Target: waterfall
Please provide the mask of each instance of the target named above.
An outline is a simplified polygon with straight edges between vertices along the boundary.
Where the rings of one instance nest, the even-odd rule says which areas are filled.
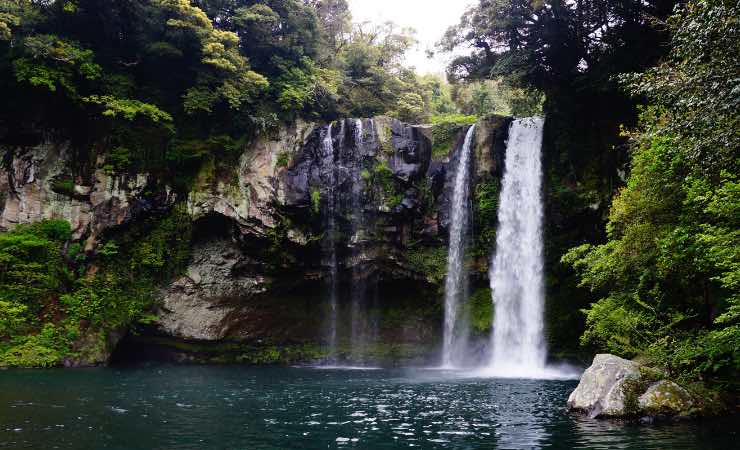
[[[544,122],[543,118],[516,119],[511,125],[507,149],[498,216],[496,247],[490,271],[490,279],[494,308],[492,354],[490,369],[497,375],[517,377],[539,376],[545,369],[546,351],[543,330],[544,298],[542,224],[543,220],[541,150]]]
[[[352,244],[353,248],[352,255],[354,259],[353,278],[350,296],[351,314],[351,352],[354,358],[360,360],[366,345],[366,310],[365,305],[367,285],[362,272],[361,260],[363,249],[363,235],[365,231],[364,214],[362,200],[363,185],[361,174],[362,169],[364,137],[363,123],[362,119],[356,119],[354,131],[354,153],[351,172],[352,179],[351,196],[351,212],[353,240]]]
[[[325,241],[325,251],[328,255],[329,275],[329,328],[328,333],[329,349],[331,357],[335,359],[337,352],[338,295],[338,275],[337,258],[336,225],[335,210],[336,206],[335,193],[336,168],[334,163],[335,153],[332,136],[332,124],[328,124],[325,136],[322,142],[322,161],[326,162],[329,166],[328,171],[328,191],[327,206],[325,216],[326,231],[327,235]]]
[[[461,362],[467,336],[467,324],[458,319],[458,310],[464,299],[466,290],[465,249],[469,227],[470,169],[470,155],[475,133],[475,124],[468,129],[458,162],[454,182],[453,196],[450,213],[451,221],[449,233],[449,250],[445,288],[444,333],[442,363],[443,367],[450,367]]]

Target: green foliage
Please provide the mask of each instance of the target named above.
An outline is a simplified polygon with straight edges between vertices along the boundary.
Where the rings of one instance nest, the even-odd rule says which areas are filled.
[[[24,49],[28,56],[20,58],[14,61],[15,76],[18,82],[25,82],[38,87],[42,86],[53,92],[60,87],[69,94],[76,95],[78,90],[77,85],[81,80],[96,80],[101,76],[102,68],[92,61],[94,55],[91,50],[82,48],[78,43],[62,39],[54,35],[41,34],[29,36],[23,41]]]
[[[398,100],[396,114],[399,119],[406,122],[417,123],[424,121],[426,110],[424,100],[420,94],[412,92],[408,92],[403,94],[402,94]]]
[[[290,152],[288,151],[282,151],[278,154],[276,162],[276,167],[281,168],[285,168],[289,166],[292,160],[292,156]]]
[[[457,83],[452,85],[451,96],[458,109],[464,113],[484,117],[492,114],[505,115],[512,115],[522,117],[528,116],[541,115],[544,97],[540,91],[512,87],[501,78],[490,80],[484,80],[465,83]]]
[[[62,195],[71,196],[74,194],[74,188],[75,184],[71,177],[60,177],[53,180],[51,186],[52,191]]]
[[[429,283],[434,284],[442,288],[444,284],[444,280],[446,276],[447,264],[447,249],[442,247],[420,247],[412,248],[407,254],[407,259],[411,268],[418,273],[424,275]]]
[[[475,230],[476,230],[474,246],[472,254],[476,256],[487,258],[492,248],[494,247],[496,238],[496,230],[498,219],[499,189],[499,180],[491,176],[486,176],[479,180],[475,187],[474,198],[474,210]]]
[[[731,389],[738,389],[736,381],[740,368],[740,333],[738,307],[740,300],[740,190],[736,173],[738,140],[725,141],[721,147],[713,138],[728,139],[736,130],[736,112],[713,103],[712,124],[703,123],[694,114],[718,99],[717,85],[736,84],[734,72],[723,69],[726,55],[736,49],[737,29],[726,26],[728,21],[734,23],[737,11],[723,2],[690,2],[671,19],[675,34],[671,61],[641,77],[633,77],[635,90],[647,94],[652,104],[643,111],[641,132],[631,134],[635,147],[628,184],[614,200],[607,225],[608,242],[598,246],[585,245],[572,249],[562,260],[577,269],[582,283],[601,297],[587,311],[587,330],[583,337],[585,344],[626,356],[643,355],[684,380],[710,379]],[[710,52],[687,36],[700,30],[705,34],[718,37]],[[682,84],[686,70],[701,59],[701,67],[696,67],[690,88]],[[703,65],[717,67],[711,78],[703,78]],[[683,107],[676,110],[677,95],[683,99]],[[713,150],[712,157],[706,155],[710,145]]]
[[[102,245],[98,253],[101,258],[100,265],[95,273],[83,277],[76,282],[74,290],[62,296],[60,301],[69,315],[77,320],[84,320],[95,328],[116,329],[127,326],[145,316],[147,311],[153,304],[156,289],[159,284],[167,281],[184,269],[189,258],[191,224],[189,216],[182,205],[178,205],[166,216],[138,224],[114,241],[109,241]]]
[[[0,7],[0,40],[10,40],[12,33],[12,28],[19,26],[21,22],[21,18],[18,14],[17,8],[12,2],[8,2]]]
[[[478,117],[474,115],[469,115],[454,113],[447,113],[436,115],[431,117],[430,123],[433,125],[442,125],[453,124],[461,126],[466,125],[471,125],[475,124],[478,119]]]
[[[633,74],[622,77],[633,93],[649,97],[652,103],[660,106],[660,114],[663,120],[660,132],[676,137],[682,141],[686,158],[716,173],[722,168],[737,167],[737,143],[740,139],[740,118],[737,113],[740,80],[737,76],[737,62],[740,58],[740,50],[737,45],[740,34],[737,23],[739,5],[735,2],[725,0],[687,1],[668,22],[673,33],[671,51],[667,61],[642,74]]]
[[[107,153],[105,159],[105,164],[104,169],[109,173],[113,173],[125,171],[132,165],[132,157],[131,150],[125,147],[120,146],[114,148]]]
[[[71,276],[66,267],[63,256],[63,246],[70,238],[71,232],[69,224],[64,221],[44,221],[29,225],[20,225],[10,232],[0,234],[0,366],[45,367],[58,363],[63,353],[68,347],[68,342],[59,336],[55,327],[49,323],[45,323],[38,332],[34,331],[52,314],[59,293],[64,290]]]
[[[431,122],[433,126],[432,131],[433,142],[432,151],[433,158],[443,158],[450,154],[460,134],[463,130],[477,121],[477,117],[459,114],[445,114],[431,117]]]
[[[392,208],[400,204],[403,198],[403,194],[396,191],[396,185],[395,176],[387,161],[381,160],[375,163],[370,169],[365,168],[367,179],[362,175],[365,182],[366,189],[382,203],[387,207]]]
[[[22,225],[7,233],[0,234],[0,301],[7,305],[4,309],[13,313],[12,325],[16,329],[23,323],[33,324],[46,305],[54,300],[67,281],[68,275],[62,256],[63,245],[69,239],[71,231],[68,223],[63,221],[45,221],[30,225]]]
[[[120,99],[109,95],[103,96],[94,95],[82,98],[83,102],[99,105],[103,107],[102,115],[114,118],[120,116],[129,121],[134,120],[138,115],[147,118],[153,122],[158,122],[163,121],[167,122],[172,121],[172,116],[154,105],[131,99]]]
[[[471,330],[477,333],[489,333],[492,328],[494,309],[492,298],[492,293],[490,288],[482,288],[474,291],[470,297],[466,306],[468,309],[467,317],[469,317]]]
[[[315,214],[319,214],[320,212],[321,197],[321,193],[319,189],[312,189],[311,194],[311,204],[312,212]]]
[[[44,221],[31,225],[20,225],[9,232],[0,234],[0,349],[0,366],[45,367],[58,364],[65,358],[77,355],[72,349],[82,336],[81,328],[84,323],[85,341],[80,349],[80,357],[96,357],[91,345],[99,345],[106,332],[121,329],[149,316],[147,312],[153,304],[157,287],[184,269],[189,258],[191,219],[181,204],[164,217],[151,219],[133,226],[114,241],[109,241],[100,246],[97,258],[90,266],[78,243],[69,244],[71,233],[69,223],[62,221]]]
[[[170,28],[186,30],[194,35],[200,45],[200,57],[204,72],[208,76],[202,76],[197,85],[189,89],[185,99],[185,108],[190,114],[200,111],[211,112],[218,101],[224,101],[233,109],[237,109],[263,91],[269,86],[269,81],[263,76],[251,70],[247,59],[239,51],[239,37],[237,33],[216,28],[205,12],[200,8],[191,5],[189,0],[157,0],[155,4],[171,15],[166,24]]]
[[[37,342],[38,340],[32,337],[22,343],[12,347],[0,354],[0,367],[45,368],[56,366],[61,362],[61,355],[57,350],[47,347]]]
[[[27,322],[27,317],[26,313],[28,308],[26,305],[13,301],[13,302],[0,300],[0,338],[6,338],[21,332],[23,325]]]

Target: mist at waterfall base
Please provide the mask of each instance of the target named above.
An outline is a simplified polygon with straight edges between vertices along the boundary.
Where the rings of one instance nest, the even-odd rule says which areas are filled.
[[[580,377],[580,370],[567,364],[546,364],[547,356],[544,334],[544,282],[542,173],[541,154],[544,126],[544,118],[533,117],[514,120],[510,126],[498,213],[497,239],[489,273],[494,311],[489,362],[467,373],[473,377],[533,378],[538,379],[567,379]],[[453,200],[451,207],[450,240],[445,292],[444,340],[442,354],[442,369],[461,368],[472,359],[466,350],[468,334],[465,317],[459,317],[460,305],[467,300],[467,275],[465,271],[465,248],[469,231],[471,148],[474,142],[475,126],[470,126],[459,155],[454,182]]]

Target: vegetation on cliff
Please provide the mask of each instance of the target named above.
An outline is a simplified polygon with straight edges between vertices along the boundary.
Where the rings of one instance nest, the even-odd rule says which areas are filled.
[[[0,147],[5,170],[18,149],[49,141],[70,142],[70,168],[51,183],[54,193],[72,198],[78,185],[92,185],[95,170],[113,174],[150,172],[184,195],[206,174],[214,175],[235,163],[253,137],[273,133],[281,123],[304,119],[320,121],[385,114],[411,123],[431,122],[434,160],[444,160],[466,127],[487,114],[547,115],[545,152],[547,225],[548,331],[550,348],[558,354],[599,351],[644,358],[684,381],[709,380],[728,390],[736,390],[740,361],[740,251],[738,139],[738,3],[731,0],[648,0],[639,2],[534,0],[479,1],[442,39],[443,51],[470,45],[473,53],[454,59],[447,77],[421,76],[402,65],[402,56],[414,43],[413,32],[392,25],[353,24],[346,0],[55,0],[0,0]],[[19,226],[0,235],[0,366],[52,366],[70,360],[98,363],[110,336],[136,322],[146,322],[159,287],[184,270],[190,252],[191,220],[180,203],[170,210],[154,212],[145,220],[107,231],[95,249],[83,249],[66,222],[54,220]],[[478,288],[495,237],[499,187],[497,175],[479,174],[472,201],[474,232],[470,253]],[[426,277],[429,286],[443,286],[446,252],[437,237],[407,245],[406,267]],[[386,159],[359,172],[370,188],[365,193],[392,211],[405,199]],[[489,333],[493,312],[488,289],[474,289],[468,310],[475,333]],[[268,237],[276,271],[285,266],[289,227],[285,221]],[[423,212],[432,210],[434,186],[426,179],[414,183]],[[244,359],[254,362],[291,360],[277,350]],[[321,214],[322,191],[313,188],[309,194],[314,220]],[[279,169],[290,169],[295,155],[285,150],[276,158]],[[405,319],[413,312],[388,314]]]
[[[647,99],[638,130],[630,133],[633,148],[631,170],[627,184],[615,198],[609,214],[606,244],[577,246],[562,258],[579,272],[581,284],[596,292],[600,299],[586,310],[587,328],[581,339],[585,345],[630,357],[642,356],[668,369],[672,375],[687,380],[705,379],[736,391],[740,363],[740,193],[738,142],[740,125],[737,112],[740,84],[737,78],[739,51],[738,5],[731,2],[716,0],[689,2],[668,21],[673,35],[671,55],[660,65],[640,75],[624,76],[628,88]]]
[[[73,242],[69,223],[62,220],[48,220],[29,225],[20,225],[9,232],[0,234],[0,366],[44,367],[58,365],[65,361],[82,364],[100,364],[105,362],[110,352],[110,336],[123,333],[133,323],[150,321],[149,309],[154,303],[158,286],[185,268],[189,255],[191,219],[180,206],[164,216],[143,221],[121,231],[101,245],[96,258],[86,256],[79,243]]]
[[[672,375],[687,380],[709,379],[735,391],[740,360],[737,310],[739,241],[737,230],[738,116],[738,17],[740,5],[730,0],[618,2],[608,1],[579,2],[510,0],[480,3],[446,34],[443,45],[450,50],[466,43],[475,49],[470,55],[458,57],[447,70],[451,79],[488,80],[544,94],[547,119],[545,162],[548,180],[547,197],[548,335],[555,352],[571,352],[577,339],[588,351],[608,351],[627,357],[641,356],[668,369]]]

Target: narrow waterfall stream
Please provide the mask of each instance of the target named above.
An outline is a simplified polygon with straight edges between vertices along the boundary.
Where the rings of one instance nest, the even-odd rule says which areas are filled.
[[[458,317],[459,306],[463,303],[466,291],[465,248],[469,231],[470,187],[470,156],[475,134],[475,124],[468,129],[458,162],[454,182],[454,189],[450,215],[451,221],[449,235],[449,251],[445,286],[444,335],[442,359],[442,367],[452,367],[461,363],[465,354],[464,350],[467,337],[467,323]]]
[[[544,299],[542,222],[543,218],[541,152],[544,123],[544,118],[517,119],[511,125],[507,150],[498,217],[499,224],[497,232],[496,247],[490,271],[490,280],[494,305],[492,353],[490,369],[495,375],[511,377],[538,377],[545,370],[546,352],[543,329]]]
[[[364,349],[367,343],[367,317],[366,298],[367,284],[362,270],[361,261],[365,229],[363,205],[362,201],[363,185],[361,176],[363,156],[364,132],[362,119],[355,119],[353,132],[354,142],[352,165],[350,172],[352,181],[350,197],[350,213],[353,241],[350,243],[352,247],[352,257],[354,261],[351,291],[350,295],[351,315],[351,324],[350,350],[354,359],[361,363]]]
[[[336,172],[334,161],[334,148],[332,136],[332,124],[328,124],[325,136],[322,143],[322,160],[326,163],[330,165],[329,174],[329,186],[327,202],[327,210],[324,217],[326,228],[327,237],[324,243],[324,252],[326,256],[329,267],[330,274],[329,285],[329,305],[330,309],[329,313],[328,336],[329,351],[332,358],[335,358],[337,351],[338,296],[338,273],[337,248],[335,228],[336,228],[335,209],[336,204],[334,188],[335,184]]]
[[[346,360],[363,365],[365,349],[375,326],[370,319],[367,302],[369,289],[366,268],[362,262],[367,235],[367,226],[363,200],[365,185],[362,174],[365,169],[366,135],[362,118],[337,121],[338,129],[335,136],[332,123],[327,126],[321,144],[323,181],[328,188],[323,192],[326,196],[322,214],[325,233],[323,244],[324,264],[328,267],[329,311],[327,322],[327,339],[330,365],[342,364]],[[373,133],[368,141],[368,145],[376,145]],[[374,133],[374,123],[369,119],[370,131]],[[349,286],[344,283],[345,278],[350,281]]]

